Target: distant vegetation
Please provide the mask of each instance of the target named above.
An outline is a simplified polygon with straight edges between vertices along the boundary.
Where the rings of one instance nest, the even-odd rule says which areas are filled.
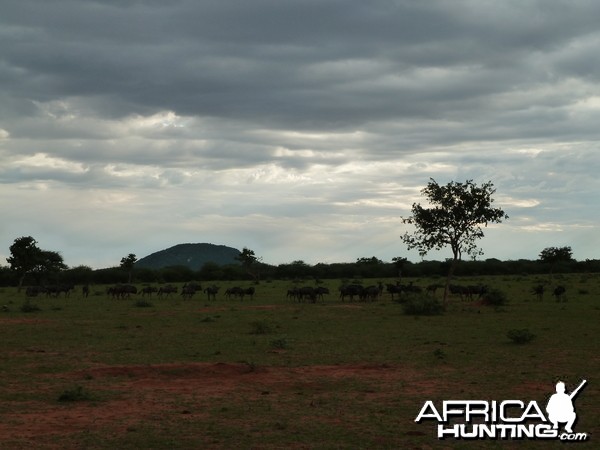
[[[392,262],[384,262],[374,257],[372,258],[359,258],[356,262],[309,265],[301,260],[275,266],[260,262],[255,263],[261,275],[261,280],[301,280],[387,278],[398,277],[398,265]],[[480,261],[461,261],[456,268],[454,276],[519,275],[581,273],[600,273],[600,260],[546,262],[539,260],[516,260],[502,261],[493,258]],[[253,280],[241,264],[237,263],[220,265],[216,263],[210,262],[204,264],[200,270],[194,270],[182,265],[166,267],[160,269],[138,268],[137,264],[132,273],[132,283],[163,283],[216,280]],[[44,279],[40,279],[40,273],[27,274],[24,281],[24,286],[56,283],[91,284],[128,283],[129,273],[121,267],[116,267],[94,270],[86,266],[78,266],[54,273],[46,274]],[[416,263],[405,261],[402,266],[402,277],[446,277],[450,262],[446,261],[424,261]],[[0,286],[17,286],[19,281],[19,274],[5,266],[0,268]]]

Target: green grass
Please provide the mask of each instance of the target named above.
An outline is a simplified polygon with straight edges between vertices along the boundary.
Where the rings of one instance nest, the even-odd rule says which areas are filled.
[[[453,299],[444,315],[410,316],[403,313],[403,305],[385,298],[373,303],[340,303],[336,293],[341,280],[324,280],[331,293],[322,304],[296,303],[285,298],[288,282],[261,282],[254,300],[225,300],[225,288],[250,282],[218,283],[222,289],[215,302],[198,293],[192,300],[150,298],[151,307],[136,307],[136,299],[113,300],[103,294],[82,298],[35,298],[39,311],[21,312],[25,297],[9,287],[0,292],[0,305],[8,305],[8,311],[0,311],[0,367],[0,423],[12,424],[14,430],[26,425],[29,411],[45,412],[67,407],[56,400],[64,392],[94,393],[73,403],[92,414],[119,402],[135,405],[148,403],[145,414],[127,419],[126,424],[97,421],[92,427],[74,423],[71,431],[58,430],[44,438],[14,433],[2,441],[10,448],[63,446],[69,448],[280,448],[290,446],[313,448],[423,448],[439,446],[431,424],[414,424],[414,419],[425,400],[462,399],[533,399],[543,406],[558,378],[572,385],[587,377],[589,384],[575,400],[579,419],[576,430],[593,434],[591,441],[577,446],[593,448],[600,435],[600,391],[595,387],[600,369],[597,329],[600,317],[600,274],[562,276],[556,282],[567,286],[567,301],[558,303],[549,295],[539,303],[529,290],[544,277],[510,276],[465,279],[464,284],[485,283],[506,293],[507,304],[496,308]],[[136,372],[117,376],[95,376],[97,367],[205,363],[246,364],[250,375],[241,375],[231,390],[204,396],[185,391],[186,369],[165,366],[154,376],[162,382],[182,383],[170,391],[137,390],[146,380]],[[309,371],[322,366],[333,367],[368,367],[384,367],[380,377],[361,370],[344,377]],[[514,345],[507,333],[525,328],[536,337],[525,345]],[[515,442],[470,442],[465,448],[496,448]],[[287,373],[271,383],[261,381],[265,373]],[[525,448],[547,448],[548,443],[520,442]],[[414,283],[425,287],[431,280],[415,279]],[[406,378],[385,378],[406,371]],[[91,292],[104,292],[104,288],[96,285]],[[445,448],[453,448],[453,441],[444,441]],[[160,409],[152,410],[155,401],[160,401]],[[366,286],[381,280],[364,280]]]

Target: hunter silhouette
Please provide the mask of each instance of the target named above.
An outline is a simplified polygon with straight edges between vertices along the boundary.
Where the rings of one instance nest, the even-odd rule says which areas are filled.
[[[556,393],[551,396],[548,402],[546,409],[549,419],[553,424],[553,429],[558,429],[558,422],[565,423],[565,432],[572,433],[572,427],[577,417],[575,411],[572,400],[578,392],[585,384],[587,380],[584,380],[571,394],[565,394],[565,383],[561,381],[556,384]]]

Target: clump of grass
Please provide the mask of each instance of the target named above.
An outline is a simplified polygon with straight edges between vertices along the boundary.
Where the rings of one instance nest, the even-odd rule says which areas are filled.
[[[405,314],[417,316],[426,315],[441,315],[444,311],[444,305],[437,299],[431,296],[420,294],[422,295],[411,295],[407,297],[403,304],[403,310]]]
[[[258,320],[260,321],[254,321],[250,323],[251,329],[250,334],[269,334],[274,332],[275,326],[272,324],[268,322],[263,320]]]
[[[216,319],[210,316],[208,316],[206,317],[199,322],[202,322],[207,323],[211,323],[216,321]]]
[[[150,301],[142,299],[138,300],[134,303],[135,308],[136,307],[141,307],[139,308],[148,307],[153,307],[153,305]]]
[[[287,338],[283,337],[281,338],[275,339],[270,342],[271,347],[278,350],[283,350],[288,348],[288,343]]]
[[[87,391],[81,386],[76,386],[75,388],[66,390],[58,396],[58,401],[61,402],[90,401],[95,399],[93,395]]]
[[[513,343],[521,345],[531,342],[536,336],[527,329],[511,329],[507,334],[507,336]]]
[[[32,303],[28,300],[26,300],[20,308],[21,311],[25,313],[29,313],[34,312],[41,311],[41,307],[40,309],[36,304]]]
[[[433,355],[438,359],[442,360],[446,358],[446,354],[443,349],[439,348],[438,347],[435,351],[434,349]]]

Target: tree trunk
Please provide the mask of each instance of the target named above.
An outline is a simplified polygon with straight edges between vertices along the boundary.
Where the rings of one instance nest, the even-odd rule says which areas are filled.
[[[454,273],[458,260],[456,256],[453,259],[452,263],[450,264],[450,268],[448,273],[444,291],[443,301],[445,307],[448,303],[448,296],[450,283]]]
[[[26,274],[24,273],[19,277],[18,290],[19,294],[21,291],[22,287]]]

